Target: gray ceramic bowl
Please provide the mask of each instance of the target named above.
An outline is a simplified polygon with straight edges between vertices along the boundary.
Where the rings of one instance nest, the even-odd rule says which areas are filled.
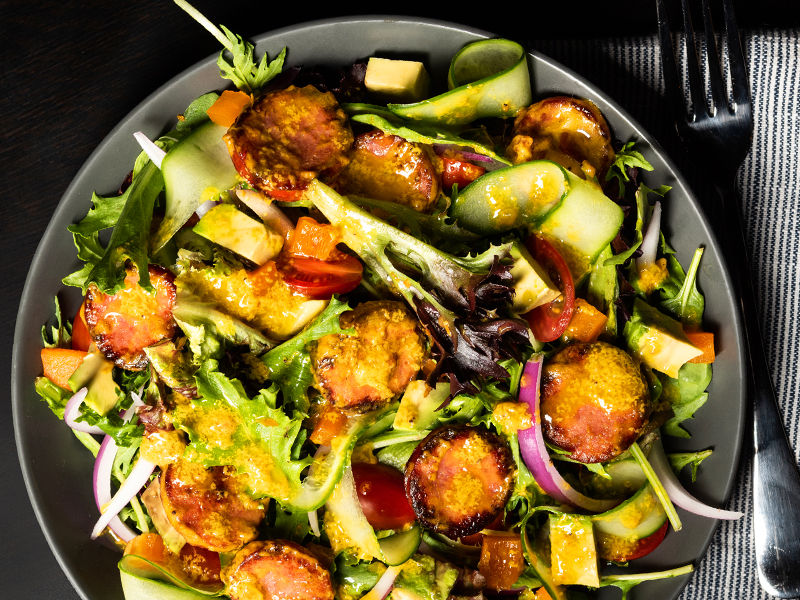
[[[117,568],[118,552],[88,537],[98,515],[92,493],[92,457],[38,397],[33,388],[34,378],[41,374],[39,327],[52,318],[54,294],[60,294],[66,315],[74,315],[81,301],[76,288],[65,289],[59,281],[79,266],[67,226],[85,216],[92,192],[112,194],[129,170],[139,150],[131,134],[139,129],[153,139],[168,128],[191,100],[205,92],[225,88],[211,56],[165,84],[130,113],[103,141],[76,176],[57,208],[34,257],[22,297],[15,334],[12,373],[13,408],[19,457],[31,501],[46,537],[61,566],[81,597],[87,600],[123,598]],[[698,482],[686,486],[699,498],[719,507],[730,495],[740,451],[744,413],[744,371],[742,337],[730,280],[715,239],[694,196],[660,146],[611,99],[573,73],[544,56],[533,52],[529,57],[535,99],[555,94],[569,94],[591,99],[600,107],[618,140],[634,140],[656,171],[645,179],[653,186],[664,183],[673,187],[665,202],[665,232],[686,267],[696,246],[706,246],[698,283],[706,297],[706,321],[717,337],[717,354],[709,401],[689,426],[693,439],[673,443],[674,448],[692,450],[714,448],[714,455],[703,464]],[[472,28],[415,18],[364,17],[321,21],[282,29],[257,38],[259,53],[267,50],[272,57],[284,46],[289,48],[287,65],[325,64],[336,67],[373,55],[412,57],[424,61],[434,81],[443,86],[451,57],[466,43],[492,35]],[[670,534],[656,552],[636,563],[630,570],[662,570],[700,561],[710,541],[717,522],[681,513],[685,530]],[[676,599],[689,578],[685,577],[643,584],[628,597]],[[599,595],[617,599],[620,591],[604,589]]]

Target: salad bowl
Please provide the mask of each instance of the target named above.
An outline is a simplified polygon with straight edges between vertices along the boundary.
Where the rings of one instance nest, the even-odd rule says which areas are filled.
[[[93,191],[106,195],[117,190],[139,152],[132,133],[140,130],[152,140],[168,129],[193,99],[207,92],[225,87],[212,56],[172,79],[146,99],[115,128],[89,158],[64,195],[51,220],[33,260],[22,297],[14,339],[12,389],[14,418],[19,457],[30,498],[42,529],[58,561],[81,597],[87,600],[123,598],[117,568],[120,553],[111,546],[90,539],[89,534],[97,517],[92,490],[93,458],[38,397],[32,384],[40,373],[41,325],[52,320],[53,296],[58,295],[65,315],[75,314],[81,301],[77,289],[64,287],[60,280],[79,265],[67,226],[84,217]],[[541,54],[529,53],[528,58],[535,100],[559,93],[591,99],[604,114],[617,140],[633,142],[655,169],[643,178],[652,188],[664,183],[672,187],[664,202],[663,230],[682,263],[687,266],[696,247],[706,247],[697,284],[706,297],[705,321],[717,340],[717,357],[708,402],[688,425],[692,439],[668,441],[676,452],[713,448],[714,454],[703,463],[696,483],[686,485],[698,499],[719,507],[728,499],[736,473],[743,434],[745,380],[742,339],[731,282],[717,243],[695,197],[659,145],[610,98],[584,80]],[[356,17],[314,22],[274,31],[255,38],[258,53],[267,52],[271,57],[287,46],[287,66],[322,65],[337,68],[374,55],[421,60],[428,67],[436,92],[442,91],[451,57],[468,42],[494,36],[480,30],[426,19],[397,17]],[[711,540],[717,522],[682,512],[684,531],[670,534],[654,553],[636,562],[633,568],[644,571],[662,570],[700,561]],[[677,598],[689,577],[650,582],[632,591],[627,598]],[[599,597],[618,598],[619,590],[599,590]]]

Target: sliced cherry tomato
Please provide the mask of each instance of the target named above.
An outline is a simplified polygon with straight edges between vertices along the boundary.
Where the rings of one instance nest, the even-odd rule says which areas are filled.
[[[668,528],[668,520],[655,532],[649,536],[638,540],[633,546],[623,552],[618,552],[602,553],[602,558],[619,562],[624,562],[640,558],[654,551],[661,543],[665,538]]]
[[[575,300],[575,292],[573,280],[566,262],[557,250],[546,240],[537,236],[530,236],[526,242],[526,246],[536,261],[548,274],[553,282],[563,294],[548,304],[537,307],[522,316],[527,320],[536,339],[542,342],[550,342],[559,338],[567,328],[572,318]]]
[[[361,282],[363,267],[359,260],[353,257],[342,253],[338,259],[325,261],[307,257],[290,257],[281,267],[284,279],[286,283],[308,297],[315,299],[328,299],[334,294],[339,294],[351,291]]]
[[[398,471],[386,465],[363,463],[353,463],[352,468],[358,497],[363,511],[369,523],[373,528],[381,530],[388,529],[399,529],[415,521],[416,516],[407,499],[404,484],[403,475]]]
[[[466,545],[477,546],[482,544],[483,537],[483,533],[479,532],[474,534],[460,538],[460,542]],[[501,511],[497,516],[494,522],[493,522],[484,529],[495,531],[504,530],[504,525],[503,520],[504,516],[504,512]]]
[[[85,303],[82,303],[73,321],[72,338],[71,344],[73,350],[88,351],[92,340],[87,327],[84,316]]]
[[[442,157],[443,166],[442,181],[444,189],[449,191],[455,183],[461,189],[485,173],[485,168],[471,164],[471,163],[452,158]]]
[[[268,191],[267,194],[273,198],[279,201],[286,202],[292,202],[300,200],[305,190],[289,190],[279,189],[275,188]]]

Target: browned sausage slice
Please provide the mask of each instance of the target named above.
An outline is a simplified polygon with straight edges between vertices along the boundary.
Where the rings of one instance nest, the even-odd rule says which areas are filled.
[[[542,399],[541,404],[543,432],[548,441],[572,453],[572,458],[582,463],[594,463],[607,461],[624,452],[639,436],[647,423],[650,410],[649,389],[636,362],[623,350],[603,342],[587,344],[572,344],[555,355],[544,367],[542,379]]]
[[[128,269],[123,289],[113,295],[104,294],[93,283],[89,286],[85,303],[85,318],[90,335],[101,352],[119,367],[131,370],[142,370],[148,363],[144,348],[173,337],[176,331],[176,325],[172,317],[172,311],[175,301],[176,291],[173,275],[160,266],[150,265],[148,269],[151,283],[157,292],[153,296],[138,284],[138,270],[134,267]]]
[[[427,212],[435,203],[439,195],[439,180],[428,148],[391,134],[385,134],[380,129],[358,135],[355,140],[355,149],[350,163],[335,182],[337,187],[341,192],[379,200],[389,201],[411,207],[420,212]]]
[[[265,509],[263,504],[254,500],[242,490],[242,486],[231,467],[204,467],[198,464],[182,460],[169,465],[161,475],[161,496],[165,511],[170,522],[191,544],[218,552],[234,552],[257,536],[257,527],[264,517]]]
[[[312,86],[300,88],[291,86],[286,89],[263,94],[252,106],[245,110],[230,128],[224,138],[236,169],[250,184],[280,200],[289,200],[292,193],[303,190],[315,176],[325,181],[333,178],[348,164],[353,142],[353,136],[346,115],[330,92],[322,93]]]
[[[514,138],[506,152],[515,164],[540,159],[553,160],[581,177],[586,177],[582,168],[583,161],[587,161],[593,167],[601,181],[615,157],[609,127],[597,106],[591,101],[563,96],[558,96],[545,99],[523,110],[516,118],[513,131]]]
[[[226,585],[226,591],[232,600],[334,600],[334,590],[330,575],[317,558],[295,543],[283,540],[253,541],[237,553],[232,562],[223,569],[222,578]]]
[[[477,533],[492,523],[502,511],[512,492],[515,470],[510,450],[500,437],[485,428],[465,426],[444,426],[433,431],[416,449],[407,463],[405,474],[406,494],[418,519],[424,526],[454,539]]]
[[[312,351],[312,362],[315,378],[315,385],[337,409],[350,414],[359,414],[381,407],[399,395],[416,376],[428,354],[415,317],[398,301],[375,301],[362,304],[341,316],[340,325],[344,328],[355,327],[355,336],[332,334],[319,339]]]

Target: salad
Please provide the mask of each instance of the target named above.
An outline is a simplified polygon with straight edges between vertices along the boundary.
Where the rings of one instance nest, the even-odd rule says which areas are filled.
[[[220,30],[182,0],[175,1],[221,41],[220,72],[236,88],[202,95],[157,141],[136,134],[143,151],[116,196],[94,196],[87,217],[70,227],[83,267],[63,280],[82,289],[85,301],[71,323],[56,307],[56,326],[43,332],[43,375],[35,383],[40,395],[95,457],[94,486],[99,518],[90,536],[107,536],[119,546],[122,587],[127,598],[282,598],[442,600],[503,594],[559,600],[611,585],[626,591],[644,581],[689,573],[692,565],[655,573],[608,573],[605,565],[628,565],[682,528],[675,506],[715,519],[741,516],[703,505],[683,490],[675,475],[691,464],[693,477],[710,451],[665,455],[661,436],[690,436],[681,424],[706,402],[713,358],[713,334],[703,331],[704,298],[695,285],[702,247],[684,272],[660,230],[661,200],[669,188],[649,189],[640,172],[653,169],[631,143],[616,144],[602,113],[588,98],[533,98],[525,51],[510,40],[485,40],[467,45],[453,57],[445,94],[430,95],[431,81],[422,63],[373,57],[332,74],[313,69],[283,68],[286,49],[271,61],[224,27]]]

